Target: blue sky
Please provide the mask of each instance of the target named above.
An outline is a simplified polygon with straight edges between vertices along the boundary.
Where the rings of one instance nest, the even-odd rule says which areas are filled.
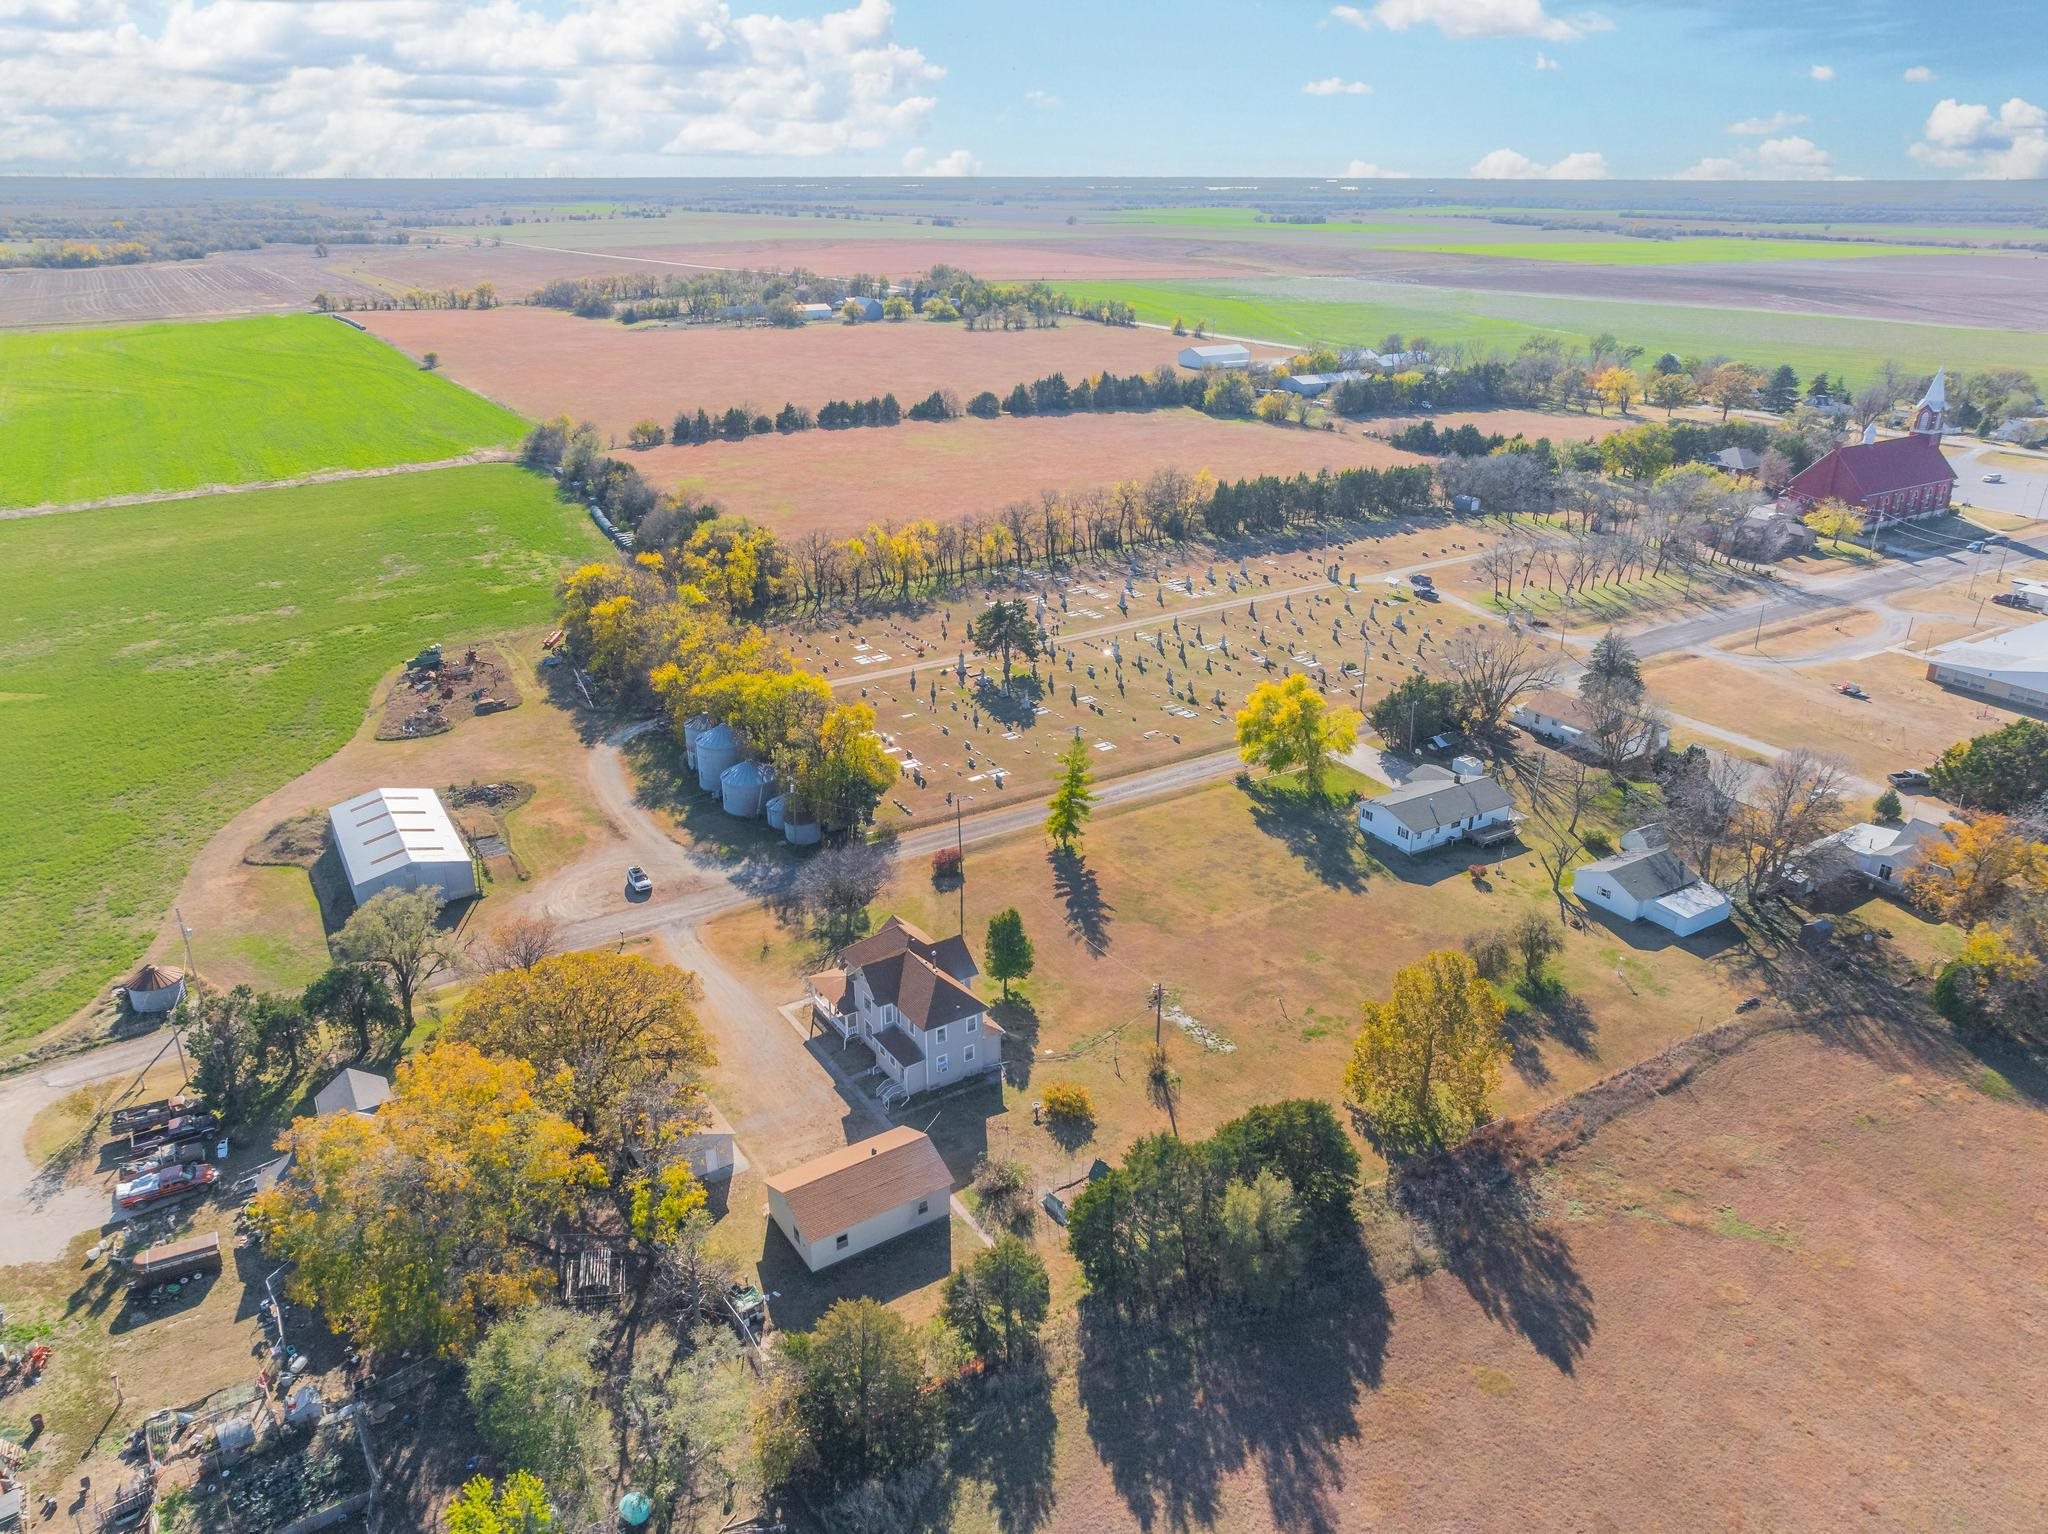
[[[1045,0],[1000,7],[957,0],[4,0],[0,0],[0,172],[219,174],[972,174],[1731,177],[2048,176],[2048,84],[2038,32],[2042,0],[1955,0],[1936,11],[1891,0],[1839,8],[1803,0],[1618,0],[1584,7],[1569,0],[1276,0]]]

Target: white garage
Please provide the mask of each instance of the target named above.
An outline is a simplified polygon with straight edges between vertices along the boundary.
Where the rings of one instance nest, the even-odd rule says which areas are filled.
[[[329,810],[330,830],[357,905],[386,890],[437,888],[446,900],[470,898],[479,893],[473,861],[469,850],[434,790],[422,788],[377,788]]]

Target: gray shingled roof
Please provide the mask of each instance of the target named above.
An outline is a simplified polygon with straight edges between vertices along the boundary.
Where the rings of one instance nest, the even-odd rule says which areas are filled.
[[[1384,809],[1410,830],[1423,831],[1512,807],[1512,796],[1490,777],[1478,777],[1459,781],[1443,778],[1416,778],[1368,802]]]
[[[1609,879],[1638,901],[1654,900],[1688,887],[1698,881],[1683,861],[1669,851],[1659,850],[1625,852],[1587,864],[1579,872]]]

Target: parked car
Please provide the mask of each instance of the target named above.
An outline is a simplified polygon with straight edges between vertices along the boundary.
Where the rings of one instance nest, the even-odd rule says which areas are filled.
[[[641,867],[635,865],[628,868],[626,875],[625,886],[629,895],[638,896],[646,896],[652,892],[652,880]]]
[[[1856,682],[1844,682],[1837,685],[1837,691],[1843,695],[1862,700],[1869,700],[1869,694]]]
[[[1429,750],[1442,753],[1448,753],[1456,749],[1462,737],[1455,732],[1448,732],[1431,737],[1426,744]]]
[[[1441,600],[1440,593],[1432,585],[1416,587],[1415,594],[1423,602],[1434,603]]]
[[[1888,774],[1888,781],[1896,788],[1909,791],[1924,791],[1930,787],[1929,777],[1924,771],[1916,769],[1902,769]]]
[[[1966,552],[1977,553],[1985,552],[1986,544],[1981,540],[1969,542],[1966,546]]]
[[[2024,609],[2028,606],[2025,600],[2016,593],[2007,592],[1995,593],[1991,599],[1994,604],[2009,608]]]
[[[1410,575],[1408,579],[1411,585],[1421,589],[1429,589],[1434,587],[1433,579],[1429,574],[1419,572]]]
[[[176,1166],[145,1174],[130,1181],[117,1184],[116,1201],[122,1209],[137,1209],[167,1200],[197,1194],[210,1187],[219,1175],[215,1167],[203,1162],[198,1164]]]
[[[2004,476],[2002,472],[1993,471],[1982,475],[1982,482],[1989,484],[2004,484]]]

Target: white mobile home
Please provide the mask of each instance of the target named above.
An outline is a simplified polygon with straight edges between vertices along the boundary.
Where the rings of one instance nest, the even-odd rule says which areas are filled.
[[[922,1226],[948,1220],[952,1177],[929,1136],[906,1125],[767,1178],[769,1214],[810,1270],[816,1272]]]

